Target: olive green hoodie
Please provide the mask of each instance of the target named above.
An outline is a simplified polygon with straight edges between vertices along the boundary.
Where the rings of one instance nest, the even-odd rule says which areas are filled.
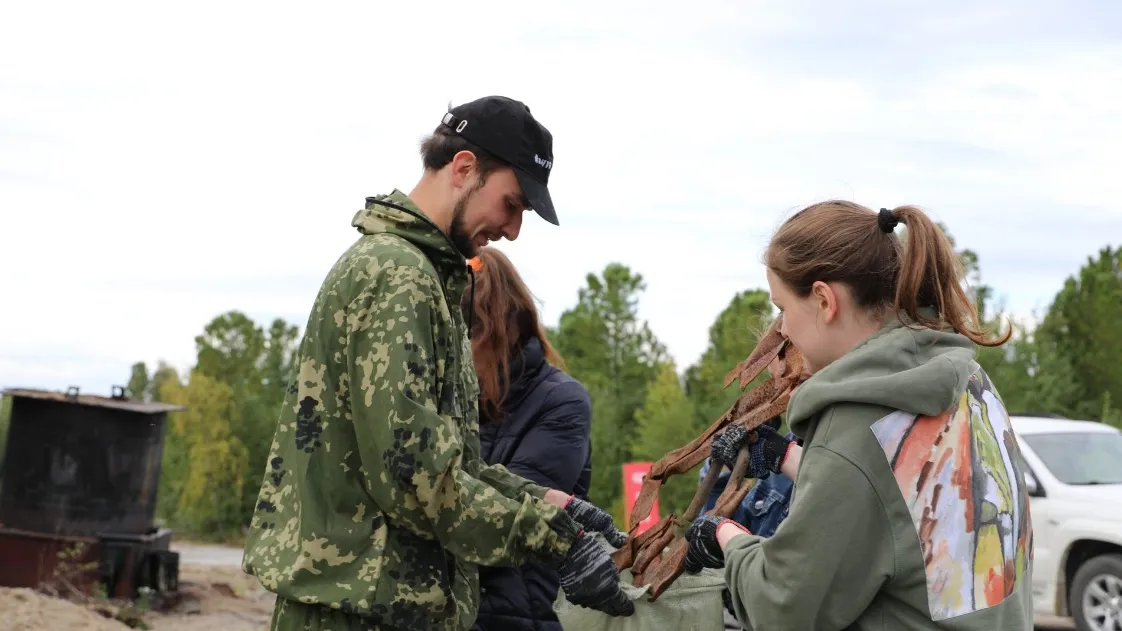
[[[788,424],[805,441],[789,515],[772,538],[738,534],[725,550],[727,580],[737,616],[757,629],[811,630],[1032,630],[1032,531],[1020,458],[1007,413],[993,384],[975,360],[972,341],[960,335],[906,327],[896,320],[798,387],[788,407]]]

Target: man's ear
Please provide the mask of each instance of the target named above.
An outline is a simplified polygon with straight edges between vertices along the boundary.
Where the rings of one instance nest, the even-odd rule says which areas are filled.
[[[471,184],[477,169],[478,163],[477,157],[470,151],[463,150],[455,154],[450,164],[451,181],[454,187],[458,189],[464,188]]]
[[[811,297],[817,310],[824,322],[828,324],[834,321],[838,314],[839,308],[839,297],[833,286],[821,281],[816,281],[811,288]]]

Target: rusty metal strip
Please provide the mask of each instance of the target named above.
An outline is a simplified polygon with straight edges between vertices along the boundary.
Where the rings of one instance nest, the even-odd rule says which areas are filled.
[[[785,351],[790,354],[793,350],[779,331],[780,315],[775,321],[747,359],[739,364],[729,375],[736,375],[738,370],[747,370],[739,374],[742,385],[751,382],[766,367],[772,368],[772,375],[769,380],[738,398],[728,410],[698,437],[686,445],[670,452],[653,464],[643,483],[638,497],[631,511],[629,528],[632,532],[649,514],[659,487],[668,477],[689,471],[706,458],[712,436],[734,422],[751,429],[765,422],[771,417],[763,417],[758,409],[762,405],[772,404],[781,391],[775,381],[788,375],[783,374],[789,362],[782,361],[781,353]],[[727,376],[726,383],[732,383]]]
[[[662,557],[661,562],[657,570],[644,576],[644,584],[650,583],[649,598],[653,603],[685,570],[685,558],[688,551],[688,542],[684,536],[674,540],[669,549]],[[731,474],[729,482],[712,509],[706,513],[730,518],[756,481],[745,479],[749,456],[749,449],[745,446],[740,453]]]
[[[709,496],[719,474],[720,467],[712,466],[680,520],[673,511],[646,532],[637,535],[638,525],[649,515],[662,484],[671,476],[688,472],[708,456],[712,437],[733,423],[752,430],[785,411],[792,391],[803,379],[803,358],[780,332],[782,315],[776,319],[749,356],[725,376],[725,388],[738,380],[741,391],[767,367],[771,376],[768,380],[740,396],[722,416],[693,441],[668,453],[654,464],[645,479],[631,511],[628,542],[612,555],[618,569],[632,568],[634,586],[651,585],[650,600],[656,600],[684,570],[684,562],[688,544],[678,532],[695,519]],[[747,448],[739,456],[728,484],[710,513],[729,518],[756,481],[744,480],[747,464]]]

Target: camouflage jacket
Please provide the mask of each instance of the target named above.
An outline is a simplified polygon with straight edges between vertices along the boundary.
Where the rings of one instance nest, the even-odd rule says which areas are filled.
[[[350,611],[378,625],[412,629],[468,630],[476,617],[479,599],[478,565],[517,566],[528,562],[559,563],[579,528],[562,510],[540,499],[547,490],[481,459],[478,430],[478,383],[460,301],[470,276],[465,259],[404,194],[396,190],[389,196],[370,198],[352,222],[362,235],[336,262],[323,283],[309,317],[299,351],[297,379],[288,390],[272,444],[246,546],[242,568],[283,598]]]

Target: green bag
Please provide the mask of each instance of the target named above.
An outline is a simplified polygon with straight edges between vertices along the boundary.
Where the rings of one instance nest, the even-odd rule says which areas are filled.
[[[631,571],[626,569],[620,573],[621,587],[626,595],[635,603],[636,611],[631,617],[615,617],[568,602],[563,590],[559,590],[553,608],[564,631],[721,631],[725,629],[724,608],[720,593],[725,588],[724,571],[707,568],[695,575],[684,571],[654,603],[650,602],[648,596],[649,586],[633,587]],[[614,549],[602,541],[608,550]]]

